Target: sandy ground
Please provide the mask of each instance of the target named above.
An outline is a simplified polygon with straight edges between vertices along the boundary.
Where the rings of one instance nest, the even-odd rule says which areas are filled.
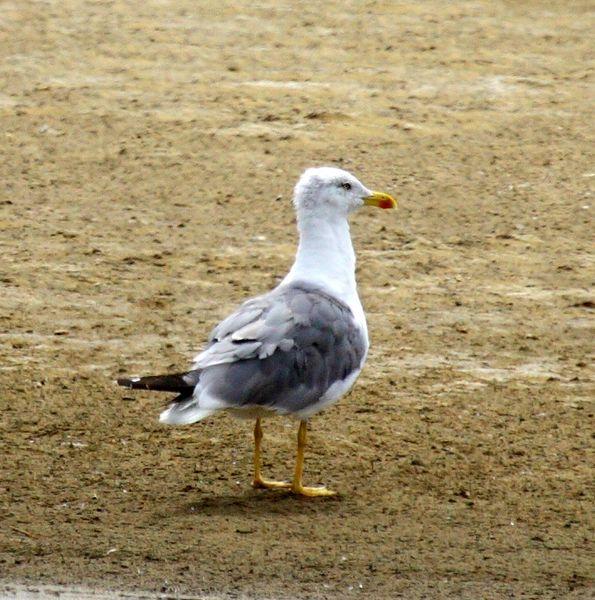
[[[563,2],[224,2],[21,1],[0,3],[0,164],[1,292],[0,579],[180,594],[219,594],[257,598],[587,598],[593,590],[592,502],[593,330],[592,190],[595,179],[591,75],[593,15],[587,1]],[[217,320],[247,296],[273,287],[292,262],[295,240],[290,190],[302,169],[315,163],[348,167],[370,187],[394,193],[401,201],[399,212],[364,210],[353,219],[360,291],[367,310],[372,343],[368,364],[351,396],[312,421],[306,480],[341,490],[338,500],[309,501],[251,489],[251,424],[222,416],[189,428],[166,428],[155,421],[164,398],[122,391],[112,384],[117,375],[184,369]],[[296,423],[280,420],[265,424],[266,472],[279,478],[289,476],[293,463]]]
[[[5,583],[0,583],[0,600],[174,600],[222,600],[248,600],[247,596],[235,594],[215,594],[203,595],[174,593],[170,592],[125,591],[110,589],[100,589],[69,585],[40,585],[36,583],[25,584]]]
[[[30,584],[0,583],[0,600],[170,600],[174,599],[179,600],[229,600],[241,598],[237,595],[233,596],[227,595],[194,595],[183,594],[139,592],[111,590],[100,590],[78,586],[66,585],[48,585]]]

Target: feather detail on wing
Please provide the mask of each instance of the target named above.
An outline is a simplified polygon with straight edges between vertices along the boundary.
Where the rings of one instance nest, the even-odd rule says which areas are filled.
[[[193,367],[200,370],[201,393],[220,402],[223,408],[241,408],[262,407],[284,414],[308,415],[322,403],[334,401],[350,388],[361,368],[367,352],[367,340],[363,330],[358,325],[350,308],[346,304],[317,287],[304,282],[294,282],[244,304],[212,332],[210,344],[196,359]]]
[[[276,291],[251,300],[243,304],[238,310],[223,321],[214,329],[209,338],[210,344],[205,350],[195,357],[193,369],[202,369],[212,366],[253,358],[263,359],[271,355],[278,349],[288,351],[293,345],[293,340],[286,336],[296,324],[296,319],[289,306],[285,295]]]

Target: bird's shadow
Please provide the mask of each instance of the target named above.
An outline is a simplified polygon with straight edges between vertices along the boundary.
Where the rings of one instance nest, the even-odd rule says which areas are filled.
[[[206,516],[217,515],[230,516],[248,514],[302,514],[310,512],[317,514],[334,514],[340,507],[343,500],[341,495],[323,498],[309,498],[297,496],[282,490],[254,490],[238,495],[228,495],[201,497],[180,505],[179,512],[185,514],[193,514]]]

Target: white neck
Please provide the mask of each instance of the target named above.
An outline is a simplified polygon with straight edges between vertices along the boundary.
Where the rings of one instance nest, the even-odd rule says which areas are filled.
[[[351,240],[349,226],[346,216],[340,215],[335,215],[331,218],[322,219],[310,214],[298,214],[298,227],[300,239],[295,261],[290,271],[282,283],[288,283],[299,280],[306,280],[319,285],[351,306],[356,299],[359,305],[355,277],[355,266],[356,260]]]

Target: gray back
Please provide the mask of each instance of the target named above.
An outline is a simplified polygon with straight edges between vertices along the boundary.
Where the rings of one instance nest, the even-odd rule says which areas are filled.
[[[305,282],[296,282],[244,303],[238,310],[218,325],[211,334],[209,346],[197,357],[194,367],[200,370],[201,388],[208,393],[225,401],[231,407],[261,406],[272,408],[281,412],[296,412],[305,409],[318,401],[333,383],[343,380],[360,367],[367,349],[363,333],[356,325],[352,312],[346,304]]]

